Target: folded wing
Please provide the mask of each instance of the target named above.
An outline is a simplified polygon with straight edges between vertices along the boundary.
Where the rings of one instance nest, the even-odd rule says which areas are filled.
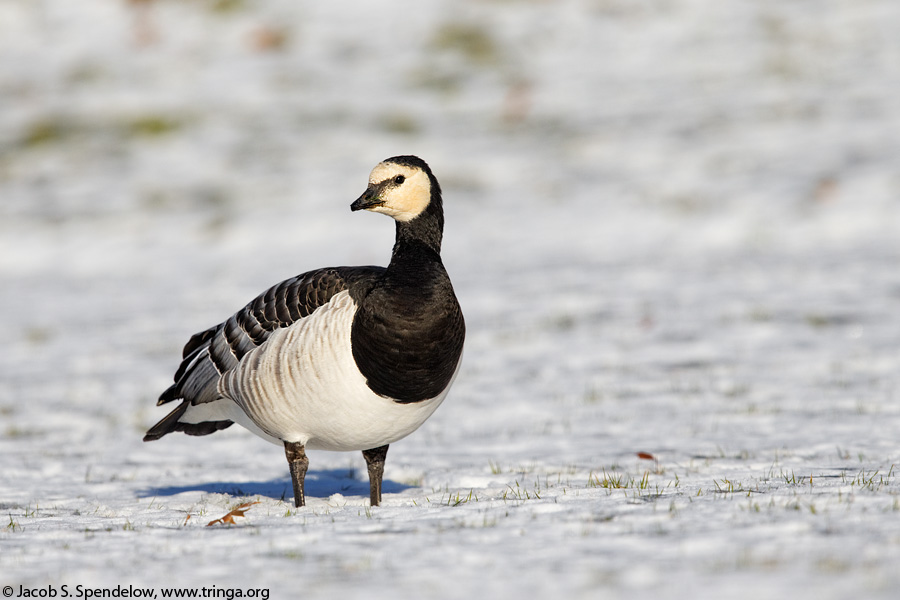
[[[311,271],[284,281],[270,288],[222,323],[192,336],[184,348],[182,361],[174,377],[174,383],[159,397],[158,406],[181,398],[182,403],[147,432],[144,441],[154,440],[174,431],[182,431],[190,435],[206,435],[230,426],[233,420],[211,418],[200,422],[186,422],[182,420],[190,407],[219,402],[233,402],[218,393],[218,384],[222,376],[238,366],[247,354],[264,343],[274,331],[290,326],[307,317],[324,305],[336,294],[353,286],[353,293],[365,293],[367,282],[374,282],[384,271],[383,267],[338,267]]]

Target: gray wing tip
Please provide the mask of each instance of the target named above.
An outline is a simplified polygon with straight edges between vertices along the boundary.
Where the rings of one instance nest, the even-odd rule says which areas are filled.
[[[177,382],[165,390],[160,396],[156,404],[158,406],[168,403],[179,398],[178,386]]]

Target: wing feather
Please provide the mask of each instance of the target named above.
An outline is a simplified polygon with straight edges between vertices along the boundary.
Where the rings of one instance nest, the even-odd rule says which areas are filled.
[[[187,405],[197,405],[222,399],[218,392],[218,383],[221,377],[236,367],[250,351],[264,344],[276,329],[287,327],[308,316],[325,304],[337,293],[347,289],[369,288],[385,271],[380,267],[337,267],[307,272],[272,286],[222,323],[192,336],[184,347],[182,361],[175,374],[174,382],[159,398],[159,405],[180,399],[185,401],[151,429],[153,440],[173,431],[183,431],[196,435],[204,435],[229,426],[232,421],[218,421],[207,424],[185,424],[177,420],[186,413]]]

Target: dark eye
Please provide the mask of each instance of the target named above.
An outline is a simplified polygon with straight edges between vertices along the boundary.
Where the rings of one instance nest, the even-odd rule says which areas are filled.
[[[405,177],[402,175],[398,175],[393,179],[394,183],[398,185],[402,184],[405,180]]]

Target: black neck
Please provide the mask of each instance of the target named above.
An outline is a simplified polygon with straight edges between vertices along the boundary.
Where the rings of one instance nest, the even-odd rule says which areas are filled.
[[[409,222],[396,221],[395,252],[402,246],[423,245],[440,255],[442,239],[443,220],[442,215],[432,215],[427,211]]]
[[[432,194],[431,200],[423,212],[415,218],[406,222],[397,221],[395,242],[392,260],[405,250],[409,250],[417,246],[424,246],[432,251],[435,255],[440,255],[444,222],[444,218],[440,191]]]

